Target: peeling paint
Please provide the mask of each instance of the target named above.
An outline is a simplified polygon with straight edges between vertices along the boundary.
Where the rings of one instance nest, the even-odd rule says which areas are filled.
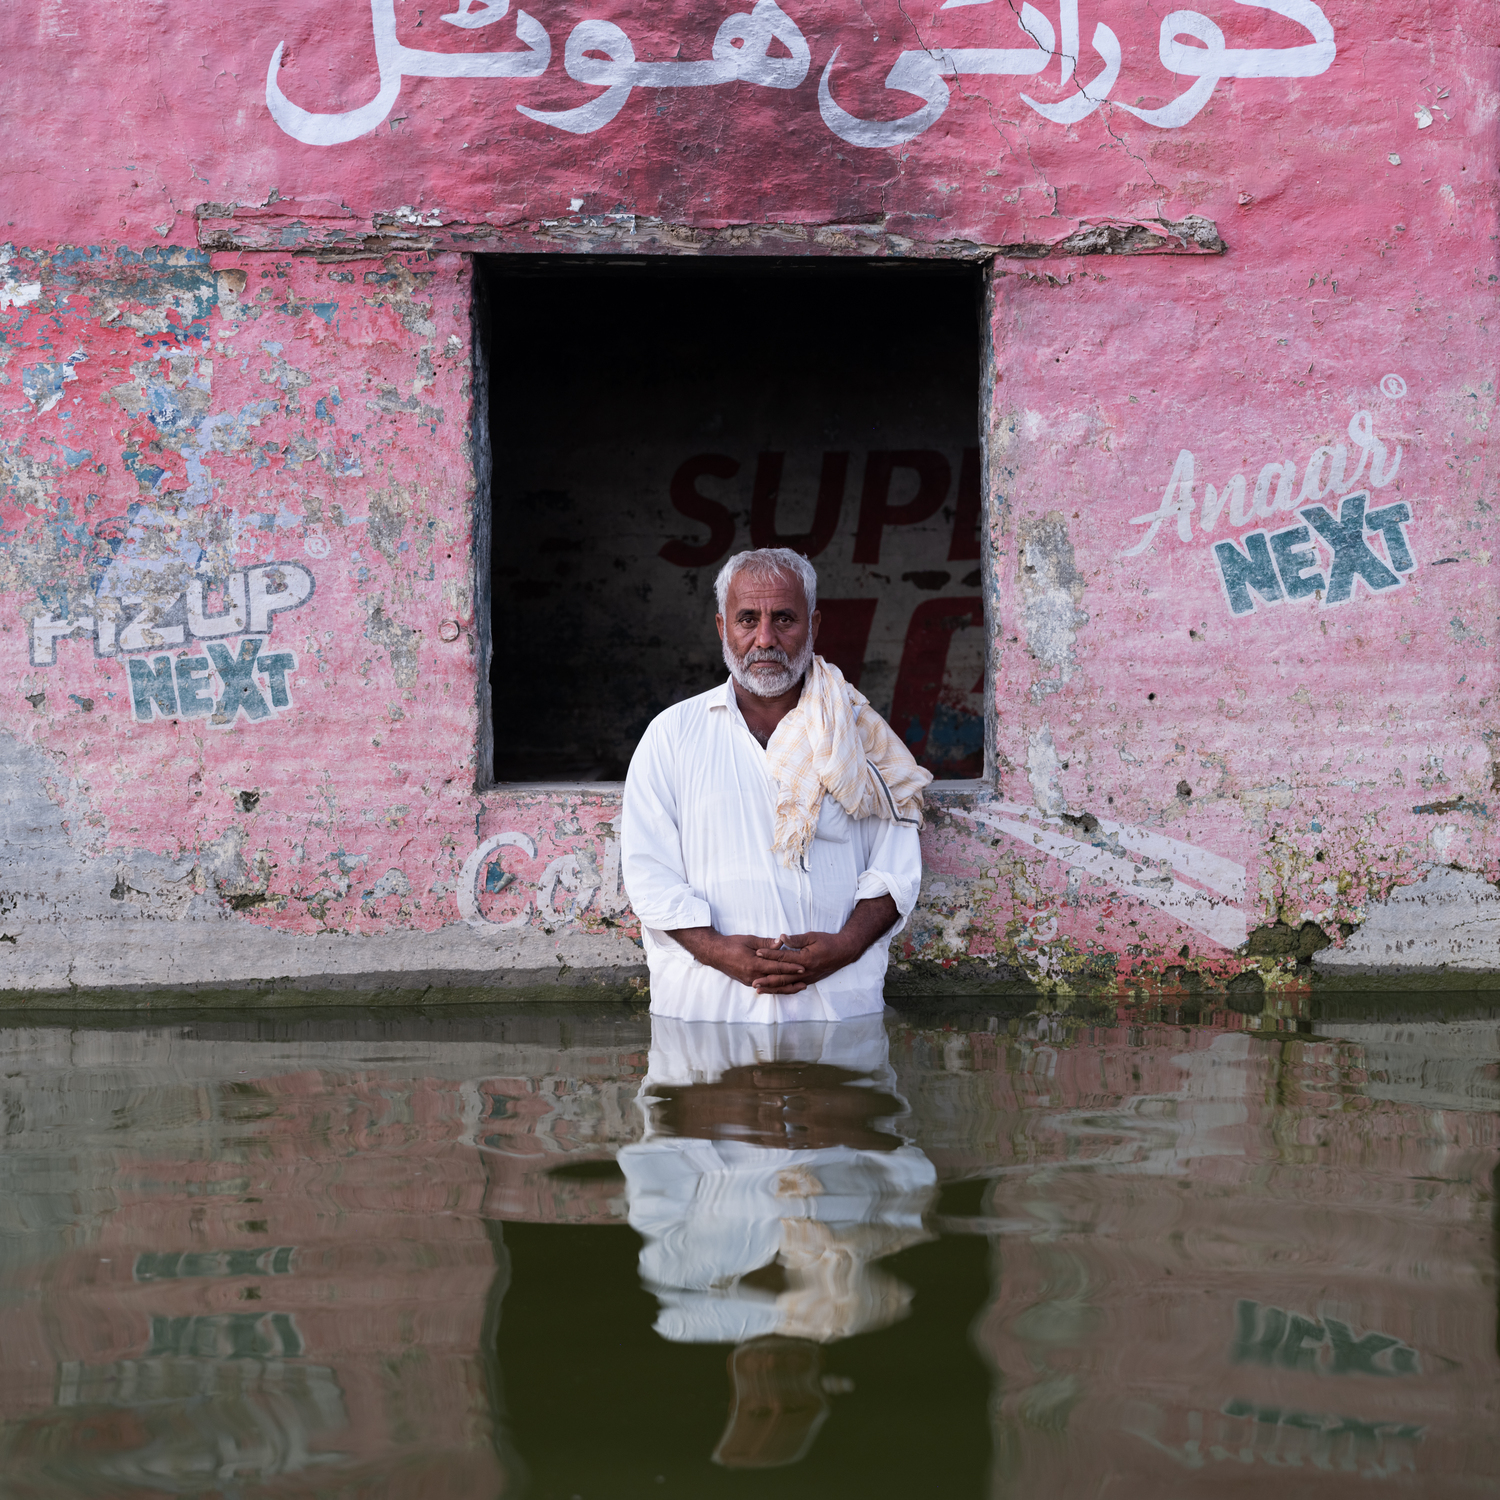
[[[1060,690],[1073,676],[1077,668],[1075,650],[1078,629],[1088,623],[1088,616],[1082,609],[1085,580],[1075,567],[1073,544],[1060,511],[1050,511],[1040,518],[1024,517],[1017,527],[1018,559],[1017,585],[1027,649],[1043,670],[1030,687],[1034,703]]]
[[[379,92],[374,57],[346,55],[348,16],[314,0],[293,37],[276,7],[177,13],[166,28],[75,6],[76,43],[60,49],[16,6],[0,18],[8,58],[46,97],[94,99],[91,110],[11,112],[6,241],[0,248],[0,742],[8,839],[0,858],[0,989],[60,994],[71,986],[503,971],[522,984],[639,976],[639,947],[612,865],[618,788],[490,788],[481,708],[488,621],[473,549],[485,544],[482,369],[474,362],[473,257],[778,257],[960,260],[984,267],[981,518],[957,548],[966,605],[988,623],[983,683],[988,779],[934,792],[921,905],[897,945],[892,982],[917,990],[1008,988],[1063,1004],[1085,995],[1230,994],[1246,1024],[1322,987],[1354,982],[1490,983],[1497,842],[1494,490],[1497,56],[1492,9],[1448,0],[1421,24],[1364,0],[1326,14],[1316,73],[1228,72],[1186,105],[1151,10],[1110,16],[1123,68],[1107,102],[1079,97],[1069,75],[937,74],[926,98],[886,87],[897,61],[993,50],[1004,6],[878,7],[844,37],[830,88],[864,144],[834,133],[812,72],[796,88],[631,86],[611,119],[576,134],[513,107],[586,108],[560,57],[578,6],[538,19],[556,47],[547,80],[431,78],[401,89],[401,114],[331,150],[292,139],[268,111],[267,66],[279,40],[286,95],[327,116]],[[1226,2],[1203,13],[1241,58],[1293,46],[1300,22]],[[619,22],[643,57],[703,57],[687,22],[634,9]],[[724,338],[808,339],[770,303],[724,310]],[[630,375],[631,355],[604,325],[578,356]],[[826,68],[836,16],[798,15]],[[426,49],[419,13],[401,13],[401,46]],[[488,356],[529,369],[530,348],[501,340]],[[172,78],[170,120],[160,90],[120,88],[138,76]]]
[[[1056,814],[1064,812],[1067,806],[1066,795],[1059,781],[1061,765],[1053,740],[1050,726],[1044,723],[1031,735],[1027,755],[1027,778],[1035,797],[1037,807],[1045,814]]]

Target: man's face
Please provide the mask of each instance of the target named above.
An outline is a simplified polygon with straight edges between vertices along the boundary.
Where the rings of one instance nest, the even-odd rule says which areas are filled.
[[[800,581],[773,575],[749,576],[742,573],[731,580],[724,613],[715,618],[724,649],[726,662],[738,683],[759,697],[779,697],[797,685],[810,661],[820,622],[820,613],[807,611]]]

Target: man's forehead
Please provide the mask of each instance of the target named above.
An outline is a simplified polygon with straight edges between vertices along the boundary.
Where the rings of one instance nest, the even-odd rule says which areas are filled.
[[[726,612],[733,614],[744,610],[767,611],[791,608],[801,611],[805,606],[805,596],[800,580],[769,575],[749,576],[739,575],[731,581],[726,602]]]

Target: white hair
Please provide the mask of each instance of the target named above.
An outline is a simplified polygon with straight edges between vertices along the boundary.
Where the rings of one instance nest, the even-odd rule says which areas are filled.
[[[717,575],[715,585],[718,613],[725,614],[729,588],[734,579],[744,571],[756,577],[775,577],[798,580],[802,588],[809,618],[816,608],[817,596],[817,577],[815,569],[805,557],[787,548],[778,547],[744,551],[729,558]]]

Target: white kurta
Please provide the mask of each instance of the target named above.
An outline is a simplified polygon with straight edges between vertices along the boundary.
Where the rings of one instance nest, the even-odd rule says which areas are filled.
[[[786,868],[772,849],[776,787],[766,768],[766,754],[741,716],[731,681],[662,712],[648,727],[632,759],[625,787],[621,832],[623,881],[641,926],[651,978],[652,1012],[692,1020],[771,1022],[838,1019],[882,1010],[889,937],[878,940],[859,960],[796,995],[766,996],[699,962],[667,934],[673,929],[711,926],[722,934],[750,934],[774,940],[781,934],[841,931],[858,900],[890,894],[901,916],[892,935],[904,926],[920,888],[921,864],[918,830],[876,817],[854,820],[826,795],[805,868]]]

